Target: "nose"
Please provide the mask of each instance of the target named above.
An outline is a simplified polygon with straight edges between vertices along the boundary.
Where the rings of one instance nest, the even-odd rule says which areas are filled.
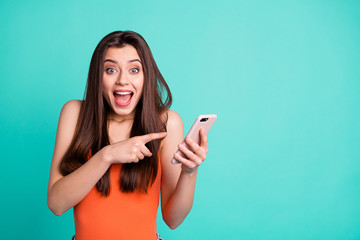
[[[124,85],[128,84],[129,80],[128,76],[125,74],[127,73],[125,73],[121,71],[121,72],[118,77],[116,83],[118,85]]]

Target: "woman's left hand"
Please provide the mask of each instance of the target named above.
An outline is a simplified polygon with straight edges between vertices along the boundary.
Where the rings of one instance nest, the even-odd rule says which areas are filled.
[[[195,171],[202,163],[206,158],[206,155],[208,151],[208,146],[207,135],[202,127],[200,130],[200,145],[199,145],[194,141],[188,137],[186,138],[185,139],[186,144],[183,143],[178,146],[180,151],[184,154],[185,157],[182,157],[180,154],[176,153],[174,154],[174,158],[180,162],[182,163],[182,170],[185,172],[190,173]]]

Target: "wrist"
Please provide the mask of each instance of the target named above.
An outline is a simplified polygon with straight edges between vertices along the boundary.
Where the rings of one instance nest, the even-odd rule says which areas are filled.
[[[110,152],[111,145],[108,145],[104,147],[101,150],[101,158],[103,161],[104,162],[110,165],[112,163],[112,159],[111,150]]]
[[[188,168],[182,167],[182,169],[181,174],[184,175],[191,176],[196,175],[196,174],[198,170],[198,166],[194,168]]]

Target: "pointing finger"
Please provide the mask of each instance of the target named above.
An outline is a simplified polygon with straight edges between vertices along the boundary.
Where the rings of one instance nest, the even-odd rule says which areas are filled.
[[[167,132],[161,132],[157,133],[152,133],[141,136],[140,137],[142,140],[144,144],[154,140],[163,138],[167,136]]]

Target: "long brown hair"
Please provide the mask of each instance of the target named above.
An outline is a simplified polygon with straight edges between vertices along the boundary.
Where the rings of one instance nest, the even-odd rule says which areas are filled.
[[[109,34],[102,39],[97,46],[92,56],[89,71],[86,88],[86,94],[82,102],[73,140],[72,141],[60,164],[60,171],[64,176],[76,170],[87,161],[89,152],[94,154],[105,146],[110,144],[109,139],[107,125],[107,120],[110,108],[102,93],[102,88],[104,65],[104,59],[106,52],[109,47],[122,47],[127,44],[133,46],[137,51],[143,66],[144,78],[143,94],[136,107],[135,116],[130,135],[130,137],[142,135],[155,132],[166,131],[166,123],[167,119],[162,119],[161,114],[171,106],[172,98],[170,90],[156,64],[148,45],[140,34],[130,31],[117,31]],[[120,189],[124,192],[133,192],[136,190],[147,193],[148,187],[152,185],[156,178],[158,170],[158,152],[160,145],[160,140],[155,140],[145,144],[153,154],[138,163],[131,163],[123,164],[120,177]],[[96,183],[97,190],[107,197],[110,193],[110,167],[100,180]],[[167,97],[163,97],[164,90]]]

